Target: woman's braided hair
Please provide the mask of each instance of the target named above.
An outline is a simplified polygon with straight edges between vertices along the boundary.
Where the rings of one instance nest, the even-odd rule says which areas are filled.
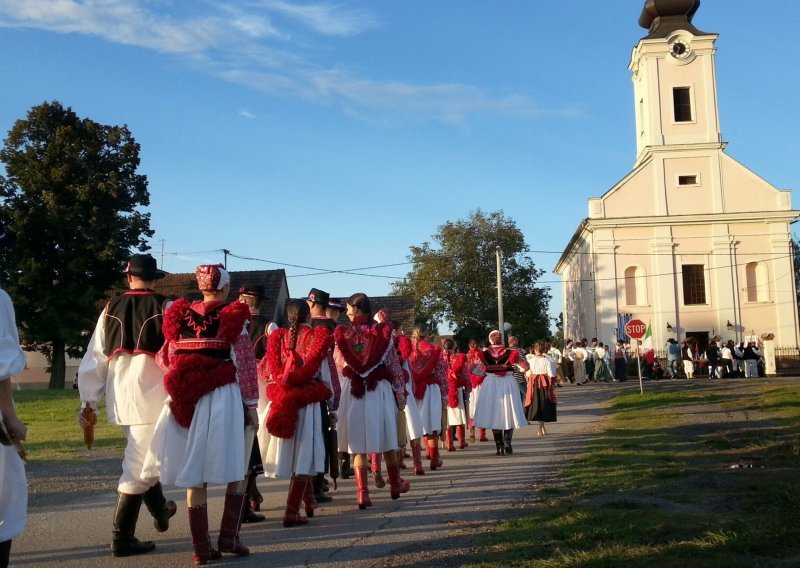
[[[305,300],[297,299],[292,299],[287,302],[286,309],[286,318],[290,325],[290,341],[289,348],[293,350],[296,346],[299,325],[306,321],[310,313],[310,308]]]

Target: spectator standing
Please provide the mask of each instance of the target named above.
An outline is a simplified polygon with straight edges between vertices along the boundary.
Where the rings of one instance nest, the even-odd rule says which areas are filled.
[[[743,350],[744,370],[746,378],[758,378],[758,362],[761,355],[756,343],[751,341],[747,345]]]
[[[668,371],[672,380],[676,380],[678,377],[678,361],[681,355],[681,348],[674,338],[669,338],[667,345],[667,355]]]
[[[714,379],[720,377],[719,369],[720,351],[715,340],[712,339],[706,349],[706,358],[708,362],[708,369],[709,379]]]
[[[623,343],[620,339],[616,344],[614,352],[614,380],[622,382],[627,380],[627,359]]]
[[[732,375],[733,369],[732,365],[733,359],[733,349],[734,345],[732,340],[730,340],[722,346],[720,363],[721,375],[722,378],[728,378]]]
[[[694,356],[688,339],[685,339],[682,346],[681,351],[681,358],[683,363],[684,371],[687,375],[687,379],[692,379],[694,375]]]

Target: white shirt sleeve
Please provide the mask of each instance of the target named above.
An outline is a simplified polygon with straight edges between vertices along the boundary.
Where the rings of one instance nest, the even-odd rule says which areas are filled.
[[[9,296],[5,291],[0,290],[0,319],[2,319],[2,328],[0,328],[0,380],[6,380],[24,370],[26,365],[26,357],[20,346],[13,305]]]
[[[106,316],[106,309],[104,309],[99,318],[78,370],[78,385],[81,403],[89,403],[92,407],[96,408],[97,403],[105,393],[108,374],[109,360],[104,351],[105,334],[104,327]]]

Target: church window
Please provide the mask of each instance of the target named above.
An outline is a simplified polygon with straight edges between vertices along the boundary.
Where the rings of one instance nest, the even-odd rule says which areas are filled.
[[[698,185],[698,175],[678,175],[678,184],[681,186]]]
[[[625,279],[625,301],[627,306],[642,305],[646,305],[647,301],[646,288],[646,283],[644,271],[641,267],[632,266],[627,268],[624,273]]]
[[[704,265],[693,265],[682,265],[683,295],[684,301],[684,305],[695,305],[706,304],[706,295],[705,284]]]
[[[766,264],[762,262],[750,262],[746,266],[747,302],[765,302],[769,301],[768,283],[768,277]]]
[[[677,87],[673,89],[674,116],[675,122],[692,122],[691,96],[691,89],[688,87]]]

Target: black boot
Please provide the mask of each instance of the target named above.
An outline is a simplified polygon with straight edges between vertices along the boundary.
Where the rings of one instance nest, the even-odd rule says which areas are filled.
[[[499,455],[504,455],[505,451],[504,452],[503,435],[503,430],[492,429],[493,436],[496,444],[496,455],[501,456]]]
[[[513,455],[513,450],[511,444],[513,433],[513,429],[503,430],[503,440],[504,450],[505,454],[509,455]]]
[[[312,478],[312,485],[314,496],[317,502],[327,502],[332,501],[333,498],[325,493],[323,490],[323,486],[324,474],[319,473]]]
[[[134,495],[118,493],[118,497],[113,524],[113,537],[111,549],[112,556],[121,557],[143,554],[155,550],[155,543],[151,541],[139,541],[134,535],[140,509],[144,495]]]
[[[350,465],[350,454],[345,452],[339,452],[339,456],[341,461],[340,466],[340,474],[343,479],[348,479],[356,474]]]
[[[169,526],[169,519],[176,514],[177,507],[174,501],[167,501],[163,494],[161,482],[158,482],[147,491],[143,496],[143,500],[148,510],[154,519],[154,527],[159,532],[164,532],[168,530]]]

